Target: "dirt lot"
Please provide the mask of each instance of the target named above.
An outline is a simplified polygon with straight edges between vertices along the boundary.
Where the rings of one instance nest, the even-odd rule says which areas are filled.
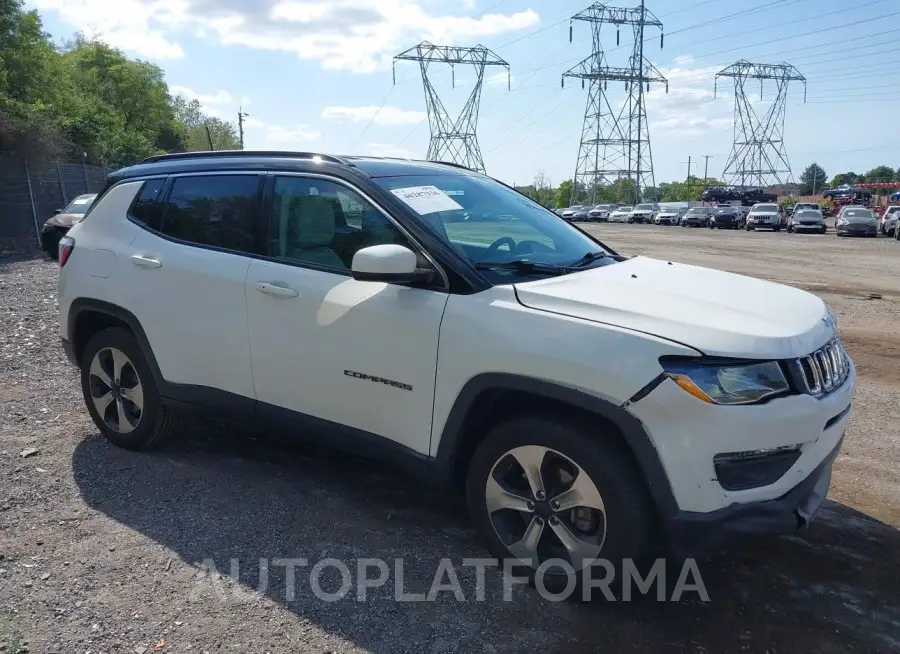
[[[900,650],[900,425],[900,344],[896,322],[900,297],[900,245],[894,241],[630,226],[590,226],[618,250],[722,268],[799,285],[821,294],[837,312],[843,337],[861,370],[854,415],[836,470],[829,502],[809,529],[793,536],[763,541],[700,563],[709,603],[688,592],[679,603],[657,603],[654,596],[626,603],[547,603],[531,589],[516,588],[511,601],[503,601],[497,574],[488,572],[487,602],[475,602],[472,578],[459,566],[466,602],[442,592],[434,602],[393,602],[394,578],[359,603],[355,588],[339,602],[315,599],[301,569],[292,600],[283,568],[269,566],[268,585],[254,598],[220,595],[198,571],[209,558],[226,575],[233,559],[240,565],[225,588],[260,589],[260,558],[404,559],[406,592],[427,591],[443,556],[456,562],[485,554],[460,509],[375,465],[255,436],[235,427],[193,424],[182,439],[153,454],[133,454],[101,441],[83,409],[75,374],[57,345],[54,266],[46,261],[0,259],[0,645],[6,653],[37,652],[442,652],[883,652]],[[338,584],[325,574],[322,585],[332,592]]]

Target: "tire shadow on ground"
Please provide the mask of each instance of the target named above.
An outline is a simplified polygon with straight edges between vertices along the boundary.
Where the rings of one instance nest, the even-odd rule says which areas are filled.
[[[739,550],[698,563],[709,601],[686,591],[679,602],[657,602],[655,591],[630,602],[547,602],[533,588],[514,587],[511,601],[504,601],[499,572],[488,569],[485,601],[476,600],[474,568],[461,567],[462,558],[488,556],[469,523],[461,503],[424,489],[381,465],[225,426],[191,426],[190,435],[154,453],[133,453],[112,446],[96,435],[78,443],[72,461],[75,481],[87,505],[160,545],[191,566],[202,567],[211,560],[219,572],[233,576],[237,588],[260,592],[268,600],[339,637],[375,652],[421,651],[436,639],[452,644],[452,651],[526,651],[544,643],[573,653],[603,648],[679,651],[885,651],[900,648],[900,566],[900,531],[843,506],[828,502],[810,528],[795,535],[744,543]],[[311,591],[308,568],[299,569],[292,595],[283,566],[270,565],[265,573],[258,562],[301,557],[312,565],[325,558],[344,560],[352,572],[359,558],[380,558],[390,564],[390,579],[383,587],[369,589],[361,604],[356,585],[339,601],[324,602]],[[445,556],[452,560],[465,596],[462,602],[446,591],[430,602],[396,602],[396,558],[403,558],[404,592],[427,593]],[[334,593],[341,584],[339,572],[331,568],[321,575],[321,588]],[[190,602],[200,582],[192,577],[179,594]],[[221,601],[200,593],[198,601]]]

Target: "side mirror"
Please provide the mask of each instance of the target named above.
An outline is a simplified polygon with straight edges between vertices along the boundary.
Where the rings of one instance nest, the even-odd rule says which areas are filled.
[[[418,268],[416,254],[408,248],[400,245],[392,244],[385,244],[363,248],[357,251],[352,259],[351,270],[353,278],[358,281],[364,281],[403,284],[420,283],[427,283],[432,279],[433,271]]]
[[[62,213],[63,210],[59,208],[58,208],[54,210],[54,215],[56,215]]]

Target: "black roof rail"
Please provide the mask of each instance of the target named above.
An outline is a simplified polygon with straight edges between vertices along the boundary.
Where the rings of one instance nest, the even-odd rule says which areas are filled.
[[[139,162],[143,164],[174,160],[204,158],[221,158],[245,156],[250,157],[275,157],[312,159],[317,158],[330,163],[350,165],[347,161],[339,157],[327,154],[308,152],[272,151],[228,150],[221,150],[217,151],[200,151],[162,154],[149,157]]]

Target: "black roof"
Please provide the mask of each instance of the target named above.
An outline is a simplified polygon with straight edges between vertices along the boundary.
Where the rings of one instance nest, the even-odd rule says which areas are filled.
[[[252,151],[234,150],[178,153],[150,157],[137,164],[114,172],[112,176],[122,178],[179,172],[211,170],[299,170],[306,171],[321,170],[350,169],[370,177],[404,176],[437,173],[479,175],[474,171],[452,162],[433,162],[383,157],[361,156],[338,156],[321,153],[277,151]]]

